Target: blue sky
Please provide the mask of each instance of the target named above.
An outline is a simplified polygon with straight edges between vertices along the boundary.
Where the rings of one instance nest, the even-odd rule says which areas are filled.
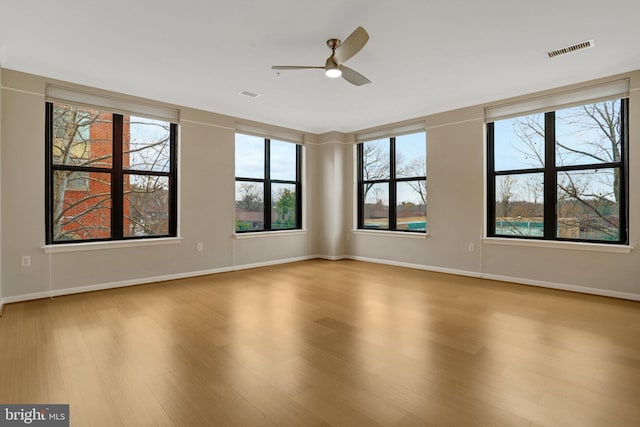
[[[558,166],[569,165],[601,164],[600,159],[611,162],[613,158],[611,142],[600,129],[596,122],[586,117],[583,106],[579,106],[556,110],[556,141],[572,150],[556,145],[556,162]],[[519,122],[523,122],[527,118],[539,124],[543,129],[544,119],[544,113],[539,113],[521,117],[499,120],[494,123],[495,159],[495,171],[516,170],[520,169],[539,168],[544,166],[532,149],[525,144],[517,132]],[[573,175],[584,194],[595,194],[612,199],[613,175],[610,170],[602,170],[597,173],[593,171]],[[529,175],[518,178],[511,189],[515,200],[530,200],[530,185],[525,185],[524,181],[530,178],[542,182],[541,173],[539,177]],[[544,139],[540,136],[533,136],[531,140],[540,156],[544,159]],[[567,179],[559,175],[560,183]],[[497,185],[496,191],[500,190]]]
[[[264,179],[264,138],[237,133],[236,136],[235,159],[236,177]],[[295,144],[271,139],[271,179],[295,180]],[[421,132],[396,137],[396,145],[398,153],[406,159],[422,158],[426,160],[426,148],[425,133]],[[403,201],[417,203],[421,202],[420,196],[406,185],[399,185],[398,190],[398,198],[399,202]],[[381,193],[381,197],[388,197],[388,188]]]
[[[252,178],[256,178],[260,179],[264,178],[264,138],[236,133],[235,162],[236,177]],[[296,145],[292,143],[275,140],[271,139],[271,179],[295,180],[295,165]]]

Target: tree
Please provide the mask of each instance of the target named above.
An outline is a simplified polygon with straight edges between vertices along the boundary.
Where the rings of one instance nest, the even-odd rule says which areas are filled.
[[[513,187],[515,182],[515,177],[508,175],[498,180],[497,184],[498,184],[497,194],[499,202],[497,208],[498,208],[496,214],[500,217],[509,217],[511,209],[511,200],[514,195],[513,191]]]
[[[398,174],[404,176],[413,176],[417,177],[422,176],[426,177],[426,158],[416,158],[407,163],[401,158],[397,161],[398,165]],[[410,188],[418,195],[423,205],[426,206],[427,189],[426,180],[412,181],[405,181]]]
[[[99,219],[109,214],[111,196],[108,183],[104,175],[70,170],[55,170],[53,177],[53,235],[55,240],[79,239],[105,235],[111,230],[105,225],[109,222]],[[109,166],[111,155],[92,155],[91,150],[92,143],[90,132],[91,127],[104,126],[104,120],[98,112],[82,110],[76,107],[56,103],[53,112],[53,134],[52,159],[54,164],[76,166]],[[67,197],[68,191],[74,191],[73,197]],[[89,187],[94,187],[96,191],[89,192]],[[104,141],[96,141],[92,144],[100,144]]]
[[[376,142],[370,142],[362,144],[363,146],[362,166],[363,180],[368,181],[384,179],[389,177],[390,165],[390,155],[388,149],[388,141],[378,141]],[[363,199],[367,201],[367,194],[374,188],[378,188],[372,183],[365,183],[363,191]],[[379,200],[380,195],[376,193],[376,200]]]
[[[264,206],[261,188],[252,183],[241,183],[239,187],[240,198],[236,202],[236,207],[242,210],[252,212],[263,212]]]
[[[276,196],[276,201],[274,205],[275,217],[273,220],[273,228],[291,228],[296,226],[296,196],[295,192],[287,188],[280,188]]]
[[[567,171],[559,172],[557,178],[558,202],[557,209],[558,222],[561,227],[578,229],[597,238],[616,238],[619,234],[619,216],[611,213],[617,210],[621,195],[621,172],[618,166],[606,169]],[[614,163],[622,162],[622,119],[619,100],[596,103],[563,110],[556,112],[556,165],[561,166]],[[545,166],[544,142],[545,134],[543,115],[530,115],[514,121],[514,131],[520,143],[517,149],[533,169]]]
[[[107,238],[111,236],[111,169],[113,156],[112,115],[89,109],[63,104],[54,103],[53,110],[52,163],[59,166],[53,171],[52,224],[54,240],[78,240],[96,238]],[[124,174],[123,232],[125,236],[163,234],[168,233],[168,182],[166,177],[150,174],[132,174]],[[170,124],[154,120],[124,116],[122,167],[151,172],[168,170],[170,159]]]

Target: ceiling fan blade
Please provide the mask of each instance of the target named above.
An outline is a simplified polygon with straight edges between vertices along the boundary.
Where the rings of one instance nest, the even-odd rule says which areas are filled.
[[[323,69],[326,67],[322,66],[272,66],[271,69],[278,70],[287,70],[306,69]]]
[[[369,39],[369,35],[363,27],[359,26],[356,30],[353,31],[341,45],[335,51],[334,60],[337,64],[341,64],[345,62],[356,54],[362,49]]]
[[[354,70],[348,67],[344,66],[340,66],[340,70],[342,71],[342,77],[350,83],[357,86],[361,86],[372,82],[366,78],[366,77]]]

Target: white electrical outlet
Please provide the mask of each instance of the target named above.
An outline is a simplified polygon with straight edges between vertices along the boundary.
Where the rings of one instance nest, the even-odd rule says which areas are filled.
[[[473,243],[469,243],[468,248],[469,252],[475,252],[475,244]]]
[[[30,256],[22,256],[21,259],[21,263],[22,267],[30,267],[31,265],[31,260]]]
[[[203,250],[203,244],[202,242],[198,242],[197,244],[197,248],[195,249],[199,252],[202,252]]]

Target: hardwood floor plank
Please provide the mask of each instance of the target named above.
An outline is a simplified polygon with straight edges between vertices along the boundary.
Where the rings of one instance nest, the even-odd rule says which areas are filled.
[[[70,403],[72,426],[93,426],[399,426],[637,426],[640,415],[640,303],[361,262],[312,260],[297,263],[6,305],[0,321],[0,403]]]

